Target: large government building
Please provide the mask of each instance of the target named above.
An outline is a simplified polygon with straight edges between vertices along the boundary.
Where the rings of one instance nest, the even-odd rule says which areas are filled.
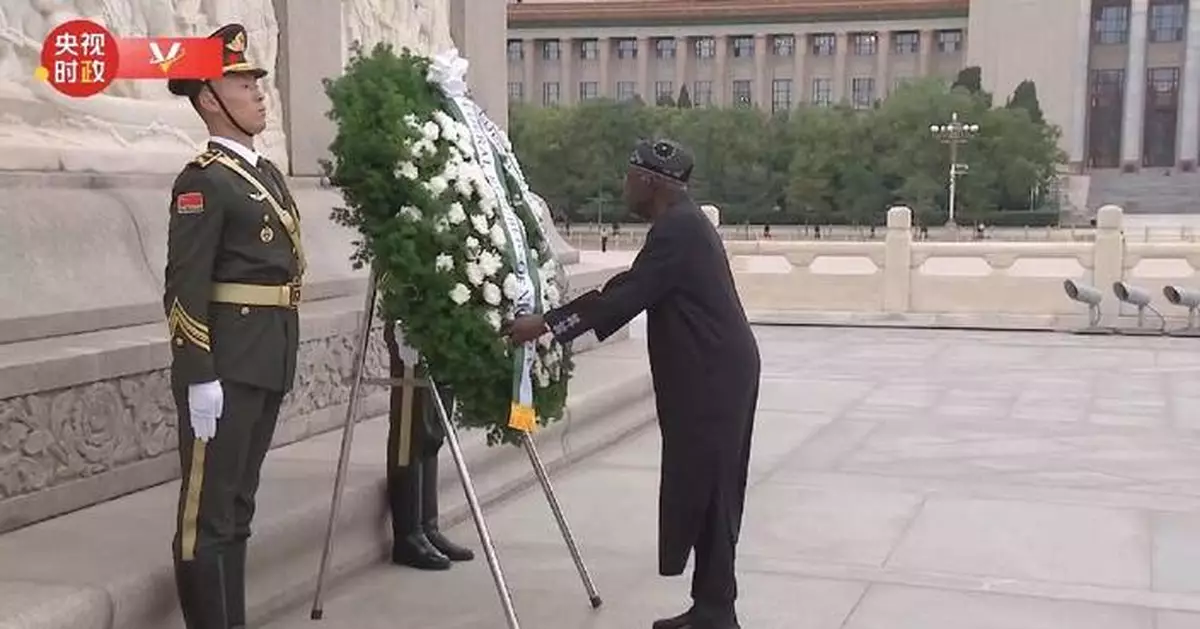
[[[568,104],[599,97],[626,99],[637,95],[647,102],[678,99],[684,88],[695,106],[754,106],[772,110],[837,103],[866,108],[908,79],[927,76],[953,77],[965,66],[981,66],[984,86],[1002,102],[1023,79],[1035,80],[1044,112],[1063,131],[1062,145],[1074,170],[1169,168],[1194,171],[1200,148],[1200,0],[525,0],[509,4],[508,74],[510,100],[542,105]]]

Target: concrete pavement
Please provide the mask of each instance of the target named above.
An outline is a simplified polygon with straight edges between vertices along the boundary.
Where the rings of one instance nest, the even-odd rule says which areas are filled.
[[[1188,340],[1082,337],[1049,334],[877,329],[759,328],[764,370],[748,507],[740,549],[741,618],[746,629],[1186,629],[1200,627],[1200,354]],[[525,629],[626,629],[649,626],[651,619],[680,610],[686,604],[687,580],[656,577],[654,549],[658,434],[652,427],[554,476],[558,492],[607,603],[592,612],[541,494],[536,488],[489,510],[488,518]],[[505,626],[483,558],[438,575],[379,565],[330,589],[322,623],[309,621],[307,605],[276,618],[265,629],[351,628],[496,629]],[[455,537],[479,546],[469,521],[454,528]]]

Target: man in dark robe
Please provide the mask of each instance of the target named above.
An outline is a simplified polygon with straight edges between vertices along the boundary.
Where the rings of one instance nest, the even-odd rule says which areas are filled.
[[[644,310],[648,315],[648,346],[662,440],[659,518],[659,573],[664,576],[682,575],[692,549],[695,553],[690,609],[679,616],[655,621],[653,629],[737,629],[735,551],[743,510],[753,422],[758,393],[760,361],[756,340],[744,313],[718,232],[686,192],[694,160],[686,151],[671,141],[639,142],[631,158],[625,181],[625,197],[630,209],[653,223],[645,243],[630,269],[613,277],[600,291],[592,291],[546,314],[518,316],[505,330],[514,342],[526,342],[548,332],[565,344],[589,329],[602,341]]]

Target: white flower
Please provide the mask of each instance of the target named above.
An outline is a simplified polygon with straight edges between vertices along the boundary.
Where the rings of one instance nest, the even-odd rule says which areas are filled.
[[[445,178],[437,176],[430,178],[430,180],[424,184],[425,188],[435,197],[439,196],[448,189],[449,185]]]
[[[411,180],[416,180],[419,176],[419,172],[415,164],[405,161],[395,171],[396,176],[402,177]]]
[[[541,254],[537,247],[530,247],[530,256],[534,262],[539,262]]]
[[[478,214],[470,215],[470,221],[475,230],[482,235],[487,235],[489,232],[489,225],[486,217]]]
[[[423,217],[422,213],[416,207],[410,206],[404,206],[399,210],[399,214],[405,218],[414,221],[420,221]]]
[[[543,299],[550,308],[558,307],[560,304],[561,296],[558,288],[555,285],[551,284],[544,288],[543,293]]]
[[[459,178],[454,180],[454,187],[456,192],[463,197],[468,197],[475,191],[471,180],[461,176],[461,171]]]
[[[489,186],[485,186],[478,188],[481,197],[479,206],[484,215],[489,218],[493,217],[496,210],[499,206],[498,201],[494,193]]]
[[[500,313],[495,309],[490,309],[485,312],[484,318],[494,330],[499,331],[502,325],[502,321]]]
[[[414,114],[410,113],[403,116],[403,121],[409,126],[415,128],[419,128],[420,124],[417,118]]]
[[[440,216],[434,221],[433,228],[436,233],[443,233],[449,229],[449,222],[445,216]]]
[[[424,138],[414,143],[410,150],[415,157],[421,157],[427,155],[432,155],[436,153],[436,147],[433,142],[425,138]]]
[[[433,121],[428,121],[423,125],[421,130],[424,138],[430,141],[435,141],[439,139],[441,130],[438,124]]]
[[[489,234],[490,238],[493,244],[498,248],[504,248],[507,244],[507,236],[504,229],[498,222],[492,225]]]
[[[453,289],[448,293],[451,299],[456,305],[461,305],[468,301],[470,297],[470,291],[467,286],[461,283],[457,283]]]
[[[454,266],[453,258],[449,255],[444,253],[437,256],[435,262],[435,267],[437,271],[446,272],[452,270]]]
[[[550,384],[550,377],[544,365],[536,361],[533,367],[533,375],[539,388],[547,388]]]
[[[478,263],[472,262],[467,264],[466,269],[466,275],[469,282],[476,286],[480,286],[483,282],[486,275],[482,267]]]
[[[542,277],[549,278],[554,278],[557,276],[558,268],[558,262],[552,257],[550,257],[541,265],[539,273]]]
[[[479,254],[481,242],[473,236],[468,236],[465,242],[469,255],[473,258]]]
[[[519,295],[521,291],[520,283],[513,273],[508,273],[503,280],[502,286],[505,297],[511,300],[515,300]]]
[[[492,277],[503,267],[503,261],[500,255],[492,251],[487,250],[480,252],[479,260],[479,264],[483,271],[487,277]]]
[[[501,300],[501,289],[492,282],[486,282],[482,288],[482,294],[486,303],[495,306],[499,305]]]
[[[460,224],[468,218],[463,207],[460,203],[454,202],[450,207],[446,217],[450,223],[456,225]]]

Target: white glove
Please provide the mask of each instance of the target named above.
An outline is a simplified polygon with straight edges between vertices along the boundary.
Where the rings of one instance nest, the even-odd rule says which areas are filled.
[[[206,442],[215,436],[217,426],[217,420],[223,412],[223,390],[219,381],[215,380],[209,382],[190,385],[188,392],[191,425],[196,439]]]

